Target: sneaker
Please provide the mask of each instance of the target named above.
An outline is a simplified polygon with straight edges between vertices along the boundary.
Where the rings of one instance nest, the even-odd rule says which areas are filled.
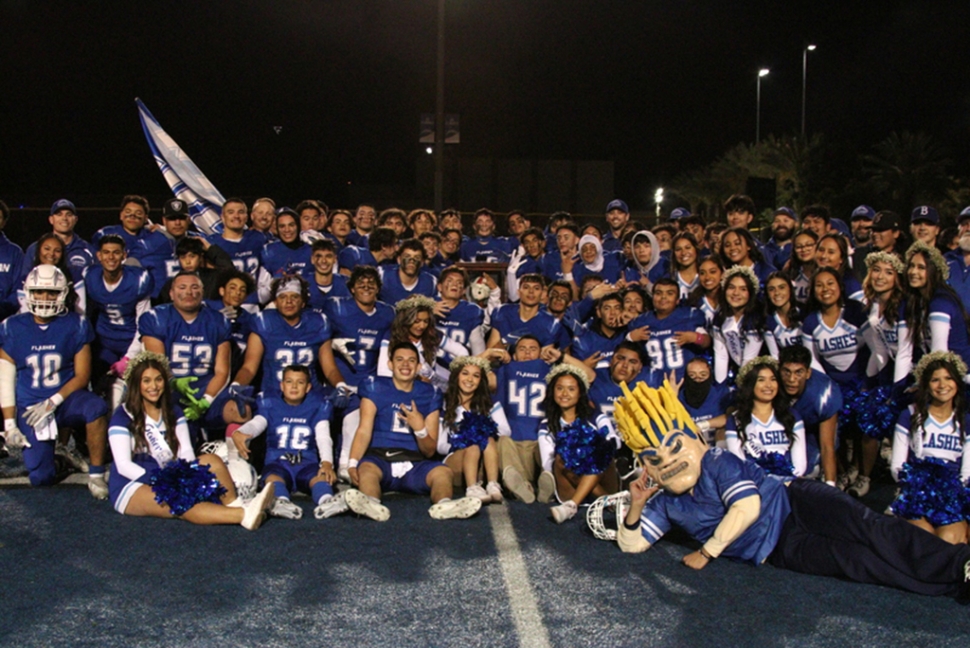
[[[6,440],[4,434],[0,433],[0,459],[4,459],[9,457],[9,452],[6,446]]]
[[[328,498],[320,503],[314,510],[314,515],[316,519],[323,519],[347,512],[349,509],[344,497],[344,493],[340,493]]]
[[[100,500],[104,500],[108,498],[109,494],[109,490],[103,475],[97,476],[90,476],[88,482],[88,487],[89,491],[94,498]]]
[[[888,439],[883,439],[880,445],[880,456],[887,464],[891,464],[892,452],[892,440],[887,438]]]
[[[476,498],[482,501],[483,505],[491,502],[491,495],[479,484],[477,483],[465,489],[465,498]]]
[[[443,500],[431,506],[429,510],[429,514],[432,518],[437,520],[452,519],[464,519],[470,517],[479,511],[482,505],[482,500],[474,497],[462,497],[464,498]]]
[[[568,520],[573,518],[578,513],[578,508],[574,501],[570,500],[560,505],[551,507],[551,511],[553,518],[557,524],[561,524]]]
[[[848,469],[839,475],[836,485],[840,490],[844,491],[855,482],[858,476],[858,467],[852,466]]]
[[[548,471],[543,471],[540,476],[538,482],[538,491],[537,500],[542,503],[547,503],[556,495],[555,479],[552,473]]]
[[[70,448],[65,444],[57,443],[55,450],[55,455],[63,457],[74,468],[76,472],[85,473],[89,472],[89,467],[88,463],[77,450],[76,448]]]
[[[275,490],[272,484],[267,484],[257,495],[243,506],[244,514],[243,518],[240,524],[248,530],[256,530],[265,520],[267,516],[267,510],[274,505],[275,499]]]
[[[845,491],[853,497],[860,498],[868,494],[870,487],[870,478],[865,476],[859,475],[852,485]]]
[[[960,585],[960,589],[956,597],[956,601],[962,605],[966,605],[970,604],[970,560],[964,564],[963,573],[963,580]]]
[[[338,480],[344,483],[350,484],[351,480],[349,474],[349,468],[346,466],[340,466],[338,469]]]
[[[378,501],[368,496],[356,489],[349,489],[344,494],[345,501],[349,509],[357,514],[379,522],[383,522],[388,520],[390,516],[389,510]]]
[[[294,520],[302,519],[304,509],[287,498],[277,497],[269,512],[270,516]]]
[[[504,469],[502,476],[504,482],[509,491],[518,499],[528,504],[535,502],[536,498],[534,491],[533,486],[524,479],[518,470],[510,466]]]
[[[494,503],[502,503],[504,499],[501,486],[495,481],[489,482],[485,488],[486,493],[488,494],[491,502]]]

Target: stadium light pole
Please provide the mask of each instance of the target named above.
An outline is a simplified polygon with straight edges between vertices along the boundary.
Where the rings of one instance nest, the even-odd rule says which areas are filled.
[[[444,32],[445,0],[438,0],[437,58],[436,110],[435,127],[435,156],[434,195],[434,209],[439,215],[443,208],[444,136],[444,81],[445,39]]]
[[[760,141],[760,114],[761,78],[769,74],[770,70],[767,68],[761,68],[758,72],[757,80],[756,101],[756,146]]]
[[[808,52],[813,51],[818,47],[813,44],[808,44],[803,50],[802,100],[801,111],[801,135],[804,140],[806,133],[806,99],[807,77],[807,58]]]

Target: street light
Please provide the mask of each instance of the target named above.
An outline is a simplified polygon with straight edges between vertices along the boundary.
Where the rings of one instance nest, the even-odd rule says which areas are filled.
[[[757,80],[756,105],[756,146],[760,141],[760,96],[761,78],[769,74],[770,70],[767,68],[761,68],[758,72]]]
[[[806,133],[806,90],[807,68],[807,55],[809,51],[814,51],[817,46],[813,44],[808,44],[803,51],[803,67],[802,90],[801,123],[801,135],[804,140]]]
[[[654,200],[656,205],[656,216],[659,221],[661,210],[661,204],[664,198],[664,189],[661,187],[655,190],[654,196]]]

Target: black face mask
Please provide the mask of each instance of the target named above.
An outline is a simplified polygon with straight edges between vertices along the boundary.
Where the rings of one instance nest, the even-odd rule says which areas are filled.
[[[695,381],[685,375],[683,389],[684,398],[688,405],[694,408],[699,408],[705,401],[710,391],[713,381],[713,377],[709,376],[707,380],[700,382]]]
[[[306,243],[302,240],[299,235],[291,242],[284,242],[284,245],[290,249],[295,250],[299,248]]]

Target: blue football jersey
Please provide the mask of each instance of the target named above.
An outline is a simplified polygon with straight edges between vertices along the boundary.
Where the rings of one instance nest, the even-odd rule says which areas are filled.
[[[256,413],[267,420],[266,439],[266,463],[276,462],[286,453],[300,453],[304,462],[320,463],[320,450],[317,446],[315,433],[316,423],[332,420],[332,406],[330,402],[320,398],[312,390],[299,405],[288,404],[282,397],[260,394],[256,404]]]
[[[254,316],[251,331],[260,337],[264,348],[262,360],[262,380],[261,391],[267,394],[275,395],[279,393],[283,370],[286,366],[297,364],[310,368],[311,381],[314,387],[319,387],[321,383],[318,359],[320,346],[331,337],[331,328],[327,317],[321,313],[310,311],[303,312],[298,323],[290,326],[276,309],[268,309]]]
[[[573,338],[571,348],[571,355],[583,361],[598,352],[601,356],[594,369],[608,368],[617,345],[624,341],[626,331],[626,327],[621,327],[613,337],[607,337],[598,332],[588,328],[583,330]]]
[[[461,300],[445,315],[436,319],[436,327],[444,336],[468,349],[471,355],[471,349],[469,345],[471,332],[477,328],[481,327],[484,321],[484,312],[481,307],[465,300]]]
[[[382,286],[379,295],[380,300],[389,305],[393,305],[404,299],[417,294],[433,298],[436,294],[437,281],[431,273],[423,270],[419,273],[415,284],[409,288],[403,285],[399,272],[398,264],[385,264],[378,267],[382,280]]]
[[[84,279],[89,314],[95,313],[95,332],[104,346],[121,353],[125,352],[137,333],[137,311],[140,303],[151,298],[153,291],[153,278],[144,268],[121,265],[121,280],[109,289],[104,280],[102,266],[93,266],[85,270]]]
[[[379,265],[373,255],[367,247],[366,242],[362,248],[355,245],[349,245],[340,250],[338,254],[338,267],[350,270],[359,265],[369,265],[375,267]]]
[[[491,318],[491,326],[499,332],[503,343],[510,346],[515,344],[520,337],[527,334],[536,335],[542,347],[553,343],[560,349],[566,349],[570,341],[569,334],[557,319],[544,310],[539,310],[537,314],[527,321],[523,322],[520,316],[518,304],[504,304],[493,312]]]
[[[219,312],[204,305],[190,324],[182,316],[171,304],[158,306],[142,315],[137,322],[140,335],[156,338],[162,342],[169,361],[172,374],[175,378],[193,376],[199,379],[192,386],[200,389],[200,393],[204,391],[212,377],[219,345],[230,339],[230,325],[227,319]]]
[[[710,389],[706,398],[698,407],[694,407],[687,403],[683,389],[678,393],[678,398],[695,423],[703,422],[724,414],[732,403],[734,398],[733,391],[728,385],[712,381]]]
[[[347,277],[336,272],[332,274],[333,280],[330,286],[323,287],[315,283],[312,271],[308,278],[310,299],[309,308],[318,311],[323,311],[325,302],[333,298],[342,297],[351,297],[351,293],[347,287]]]
[[[259,252],[259,265],[275,278],[285,274],[298,274],[306,278],[312,277],[314,271],[311,261],[312,251],[311,246],[303,242],[298,246],[293,248],[281,241],[277,240],[265,244]]]
[[[609,367],[597,368],[595,378],[590,387],[588,394],[591,401],[600,411],[604,415],[612,419],[615,408],[615,402],[623,395],[621,387],[611,377]],[[642,372],[627,385],[631,390],[640,382],[645,382],[649,387],[660,388],[663,383],[663,375],[658,371],[645,367]]]
[[[654,544],[676,524],[698,542],[703,543],[710,539],[732,503],[759,494],[761,501],[760,515],[744,532],[727,547],[721,555],[759,565],[770,555],[780,536],[784,522],[791,511],[784,481],[768,476],[754,462],[742,461],[732,454],[717,448],[711,448],[702,457],[700,477],[692,492],[681,495],[675,495],[662,491],[648,502],[641,517],[641,533],[649,543]]]
[[[46,399],[56,393],[75,376],[74,358],[76,354],[94,339],[94,333],[88,321],[73,312],[54,318],[45,324],[37,324],[30,312],[9,316],[0,326],[0,346],[13,359],[17,372],[15,397],[18,407],[26,407]]]
[[[541,359],[528,361],[513,361],[498,368],[496,372],[497,390],[494,396],[494,401],[502,405],[512,431],[511,438],[516,441],[537,441],[539,424],[545,417],[543,403],[546,392],[545,378],[550,369],[549,365]]]
[[[213,234],[206,237],[210,244],[216,245],[226,252],[231,258],[234,266],[239,270],[245,272],[256,280],[260,266],[260,253],[266,241],[265,235],[253,230],[244,230],[242,238],[237,241],[224,238],[222,234]]]
[[[686,366],[695,356],[699,350],[692,345],[679,346],[674,337],[674,333],[686,331],[707,333],[704,315],[696,308],[678,306],[665,318],[658,318],[654,311],[649,311],[634,319],[628,326],[629,330],[645,326],[649,326],[650,336],[644,343],[652,368],[668,373],[673,370],[681,377]]]
[[[66,260],[72,274],[72,280],[76,283],[82,281],[84,269],[97,263],[93,248],[78,235],[74,234],[71,241],[66,247]],[[37,241],[29,245],[24,254],[20,272],[20,283],[33,266],[33,261],[36,255]],[[17,288],[22,287],[18,284]]]
[[[425,416],[440,409],[442,396],[440,392],[430,385],[416,380],[410,392],[400,390],[394,385],[393,378],[381,377],[371,377],[362,382],[359,387],[358,394],[361,399],[367,399],[373,402],[377,410],[374,422],[370,448],[398,448],[419,452],[418,444],[413,432],[399,415],[402,405],[410,407],[413,400],[418,411]]]
[[[376,302],[374,311],[366,313],[357,304],[354,299],[349,297],[329,299],[324,305],[324,311],[332,327],[331,335],[333,339],[342,338],[353,340],[353,351],[354,361],[351,365],[341,353],[335,353],[336,363],[345,381],[350,385],[357,386],[366,378],[377,373],[377,362],[380,351],[381,341],[390,329],[394,316],[394,309],[383,302]]]
[[[477,237],[464,240],[460,247],[460,256],[462,261],[469,262],[481,261],[492,262],[508,262],[511,250],[507,241],[502,237],[493,236],[482,238]]]

